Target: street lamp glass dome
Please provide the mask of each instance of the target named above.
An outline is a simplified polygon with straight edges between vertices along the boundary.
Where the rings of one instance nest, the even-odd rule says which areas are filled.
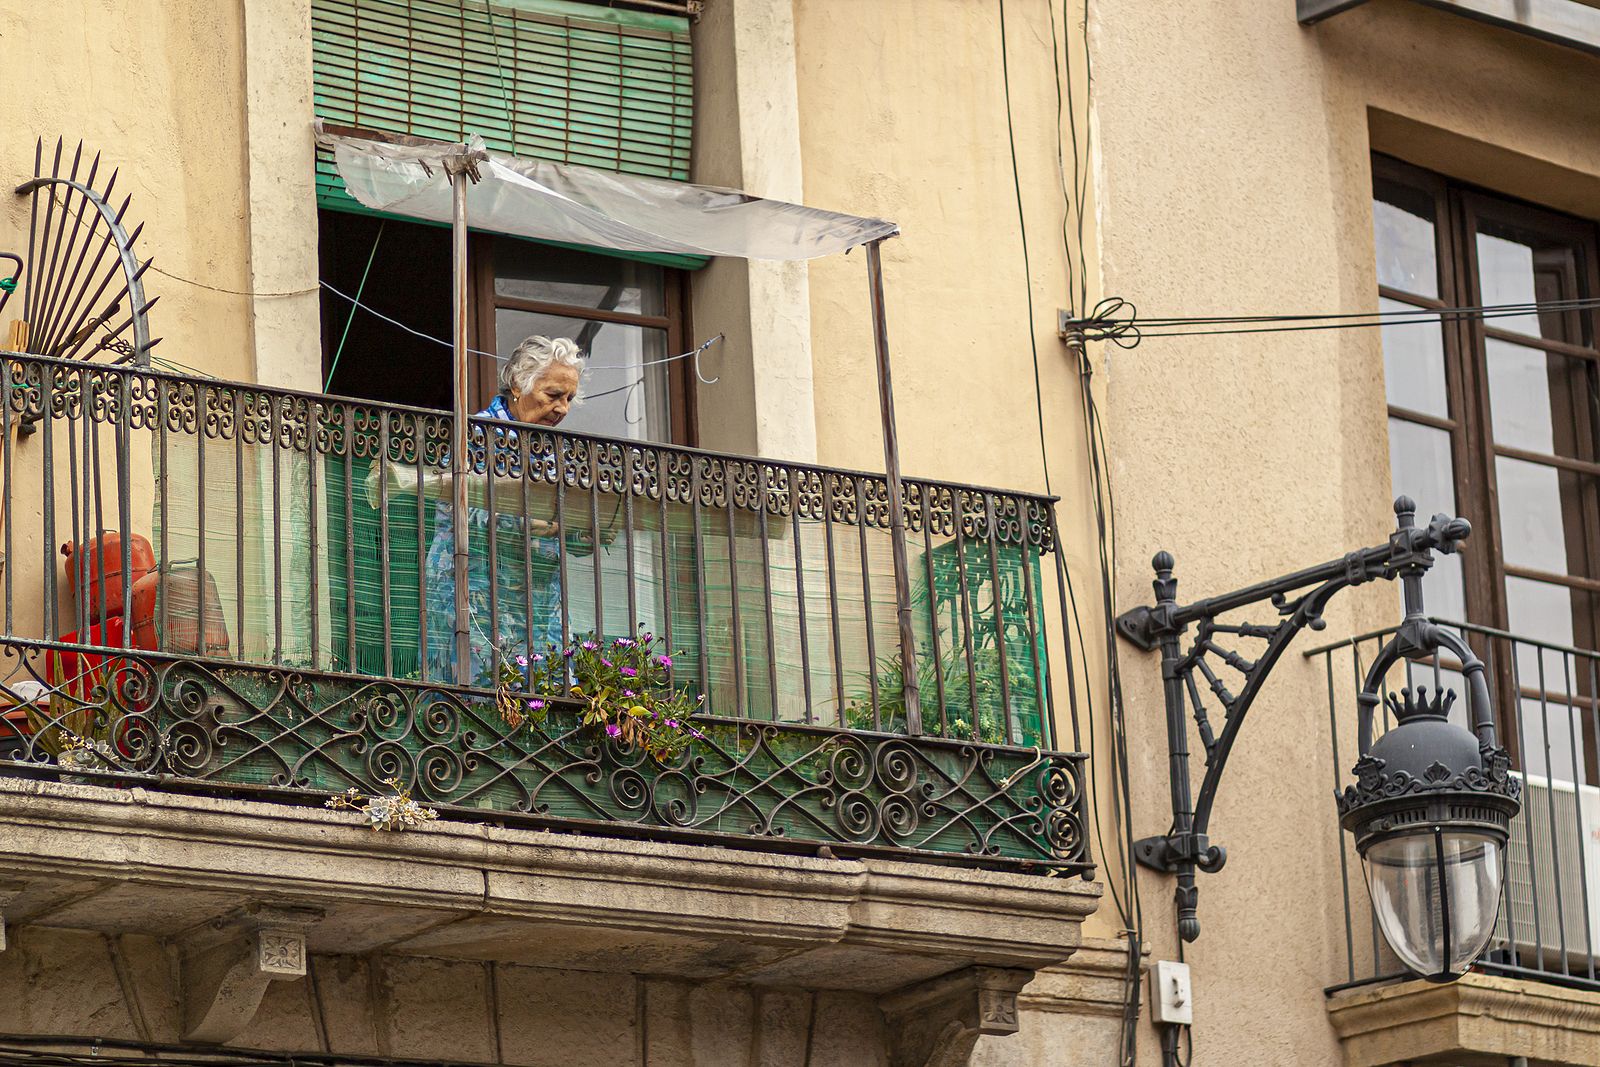
[[[1406,966],[1420,975],[1446,977],[1462,974],[1485,948],[1495,928],[1502,882],[1502,842],[1487,833],[1428,828],[1370,843],[1363,858],[1372,905],[1386,940]]]

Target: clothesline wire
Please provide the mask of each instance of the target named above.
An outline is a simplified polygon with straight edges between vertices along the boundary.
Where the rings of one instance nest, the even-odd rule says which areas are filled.
[[[320,285],[336,296],[371,315],[400,329],[409,334],[447,348],[453,348],[453,343],[412,327],[371,307],[323,280]],[[713,344],[724,339],[725,335],[718,332],[695,348],[678,354],[633,364],[618,365],[586,364],[586,370],[629,370],[640,369],[700,356]],[[505,362],[510,358],[492,352],[468,348],[469,353]],[[701,373],[697,358],[695,368],[696,376],[704,384],[716,384],[719,378],[707,378]]]

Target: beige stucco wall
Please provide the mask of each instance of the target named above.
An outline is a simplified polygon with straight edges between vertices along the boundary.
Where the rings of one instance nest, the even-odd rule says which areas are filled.
[[[998,6],[961,0],[882,0],[866,6],[847,0],[793,0],[806,203],[895,220],[903,233],[883,246],[887,313],[902,464],[906,474],[1063,496],[1057,518],[1087,640],[1076,649],[1080,688],[1093,687],[1098,710],[1106,688],[1097,575],[1098,563],[1077,365],[1057,336],[1057,310],[1070,305],[1058,148],[1052,34],[1069,37],[1082,150],[1087,151],[1087,115],[1083,108],[1083,38],[1042,3],[1008,3],[1006,17],[1010,85],[1028,263],[1026,275],[1001,71],[1001,30]],[[883,456],[865,257],[859,252],[810,264],[811,328],[819,460],[840,466],[882,470]],[[1053,579],[1046,579],[1044,618],[1052,639],[1052,676],[1058,689],[1057,744],[1070,749],[1063,642]],[[1085,208],[1091,302],[1095,289],[1092,188]],[[1117,933],[1109,908],[1103,906],[1085,927],[1107,937]],[[1101,783],[1094,796],[1110,798],[1109,760],[1093,767]],[[1070,165],[1071,141],[1064,123],[1061,134]],[[1075,231],[1071,254],[1080,265]]]
[[[1097,642],[1096,553],[1077,368],[1055,336],[1056,308],[1072,305],[1065,251],[1088,260],[1089,296],[1122,295],[1151,315],[1358,310],[1373,306],[1369,152],[1375,146],[1474,181],[1580,213],[1600,214],[1600,102],[1596,60],[1396,0],[1376,0],[1308,32],[1294,23],[1290,1],[1237,5],[1096,0],[1088,29],[1095,79],[1087,97],[1080,12],[1016,0],[1006,3],[1012,105],[1030,269],[1025,276],[1005,110],[998,4],[953,0],[791,0],[793,85],[785,84],[787,35],[759,32],[772,0],[711,0],[703,35],[697,176],[899,221],[905,234],[884,249],[902,451],[908,473],[1042,491],[1038,404],[1069,565],[1080,589],[1105,797],[1105,668]],[[15,28],[0,79],[10,110],[0,134],[0,165],[19,180],[29,174],[36,135],[80,137],[118,166],[158,268],[229,291],[292,291],[315,282],[314,227],[307,232],[306,53],[294,19],[258,18],[271,3],[131,5],[67,0],[46,8],[0,0],[0,21]],[[1175,551],[1185,598],[1228,589],[1381,540],[1390,522],[1381,356],[1374,332],[1340,332],[1148,340],[1135,351],[1093,350],[1117,499],[1117,595],[1125,606],[1148,598],[1148,558],[1158,547]],[[1195,974],[1197,1040],[1208,1062],[1333,1064],[1338,1051],[1321,990],[1342,977],[1343,943],[1323,675],[1292,655],[1267,689],[1232,763],[1212,828],[1231,856],[1224,873],[1201,877],[1202,940],[1187,951]],[[858,468],[882,465],[863,256],[811,264],[803,301],[798,276],[714,267],[696,282],[696,333],[728,330],[726,392],[701,398],[708,443]],[[148,274],[162,354],[222,376],[301,384],[315,377],[315,296],[281,306]],[[1159,833],[1167,825],[1166,746],[1154,659],[1123,649],[1137,835]],[[1086,240],[1063,242],[1052,34],[1069,37],[1080,136],[1094,136]],[[1143,876],[1146,934],[1158,959],[1174,956],[1169,879]],[[1329,638],[1381,620],[1393,596],[1375,588],[1348,595],[1330,616]],[[1115,1032],[1102,1020],[1069,1028],[1086,1060],[1102,1061]],[[0,204],[0,224],[25,243],[25,205]],[[1101,811],[1094,851],[1117,877]],[[1112,911],[1104,906],[1088,929],[1114,935]],[[774,173],[773,152],[797,165]]]
[[[1368,152],[1375,145],[1462,177],[1594,214],[1591,183],[1600,169],[1600,103],[1590,90],[1600,66],[1579,54],[1404,3],[1379,0],[1306,32],[1295,24],[1291,5],[1152,5],[1134,0],[1096,2],[1093,23],[1102,259],[1106,291],[1131,298],[1153,315],[1365,310],[1375,305]],[[1382,540],[1391,521],[1381,353],[1376,331],[1352,331],[1152,340],[1111,358],[1108,413],[1120,534],[1118,591],[1127,602],[1148,596],[1146,560],[1157,547],[1175,551],[1182,597],[1219,592]],[[1334,1063],[1338,1045],[1326,1021],[1322,986],[1343,979],[1343,944],[1324,676],[1320,665],[1291,655],[1268,684],[1231,762],[1212,825],[1213,840],[1230,847],[1227,870],[1201,879],[1202,938],[1187,951],[1194,970],[1197,1045],[1208,1062]],[[1138,833],[1159,833],[1167,820],[1165,741],[1154,658],[1125,655]],[[1323,636],[1332,639],[1387,618],[1394,592],[1376,588],[1345,595]],[[1174,954],[1169,879],[1144,877],[1145,913],[1156,958]]]
[[[147,296],[161,298],[152,315],[152,335],[166,338],[157,353],[225,377],[249,377],[253,369],[248,298],[179,281],[160,270],[222,289],[249,291],[251,286],[246,228],[248,184],[245,159],[242,5],[231,3],[129,4],[82,0],[46,5],[7,0],[0,4],[0,24],[7,26],[6,62],[0,66],[0,89],[8,111],[0,135],[0,171],[8,188],[31,175],[36,137],[66,137],[68,155],[81,137],[86,153],[102,152],[101,182],[112,167],[119,168],[116,199],[133,194],[126,221],[146,226],[136,248],[156,265],[143,279]],[[27,199],[7,196],[0,208],[1,247],[27,252]],[[2,316],[8,321],[20,313],[16,299]]]

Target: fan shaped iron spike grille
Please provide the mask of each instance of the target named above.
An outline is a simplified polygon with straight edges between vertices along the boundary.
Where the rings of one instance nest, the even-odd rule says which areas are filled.
[[[43,138],[36,143],[34,177],[15,188],[16,195],[31,197],[27,260],[17,268],[21,281],[23,327],[13,329],[11,345],[29,353],[53,357],[91,359],[101,350],[112,354],[115,362],[149,366],[150,350],[160,341],[150,337],[148,313],[158,300],[145,298],[142,279],[154,260],[140,261],[134,247],[143,229],[142,223],[130,232],[123,226],[132,195],[124,195],[118,207],[111,207],[118,174],[114,169],[98,189],[101,161],[99,152],[85,165],[83,144],[80,140],[63,173],[64,141],[58,137],[47,173]]]

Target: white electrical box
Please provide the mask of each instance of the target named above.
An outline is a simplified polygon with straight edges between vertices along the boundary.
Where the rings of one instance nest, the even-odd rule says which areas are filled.
[[[1163,1024],[1192,1025],[1192,990],[1189,965],[1185,963],[1172,961],[1157,961],[1149,972],[1152,1021]]]

